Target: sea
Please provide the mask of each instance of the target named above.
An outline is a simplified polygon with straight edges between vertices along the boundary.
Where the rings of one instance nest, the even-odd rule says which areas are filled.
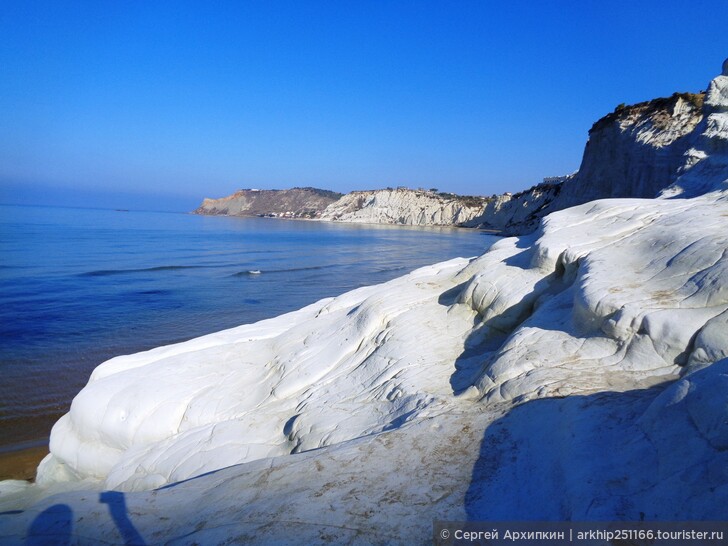
[[[84,386],[93,368],[107,359],[181,341],[220,330],[269,318],[362,286],[385,282],[422,266],[457,257],[481,255],[496,237],[466,229],[367,225],[241,217],[198,216],[193,214],[31,206],[0,205],[0,453],[45,444],[53,423],[68,410],[75,394]]]

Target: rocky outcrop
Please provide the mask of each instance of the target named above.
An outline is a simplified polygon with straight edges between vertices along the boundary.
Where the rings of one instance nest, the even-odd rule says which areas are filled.
[[[683,172],[685,164],[690,162],[686,155],[700,130],[699,126],[706,116],[703,108],[712,108],[709,103],[718,99],[705,100],[705,93],[676,93],[671,96],[629,106],[622,105],[592,125],[579,170],[572,175],[547,179],[543,183],[516,194],[504,194],[490,201],[482,213],[465,224],[466,226],[496,230],[505,235],[529,234],[537,227],[541,218],[553,212],[598,199],[629,197],[647,198],[654,197],[673,184]],[[696,150],[692,152],[694,163],[703,155]],[[712,93],[717,96],[722,92],[716,88]],[[692,195],[702,193],[699,188]],[[700,180],[705,180],[705,175],[699,175]]]
[[[618,105],[615,111],[596,122],[590,130],[580,169],[572,179],[565,181],[562,190],[553,202],[544,212],[552,212],[597,199],[627,197],[652,198],[662,190],[674,183],[684,162],[684,155],[690,144],[690,136],[703,118],[702,110],[705,94],[676,93],[668,98],[662,98],[629,106]]]
[[[723,65],[722,74],[711,81],[703,105],[703,118],[689,140],[689,146],[683,157],[683,163],[678,172],[680,176],[673,184],[662,192],[662,197],[690,197],[717,190],[722,190],[728,187],[728,58]]]
[[[240,190],[230,196],[218,199],[205,198],[201,206],[193,212],[194,214],[240,216],[263,216],[289,218],[318,218],[327,206],[341,197],[340,193],[314,188],[307,187],[282,190],[270,190],[248,189]]]
[[[580,169],[572,175],[549,178],[525,191],[484,198],[443,198],[438,194],[408,190],[385,190],[351,193],[327,208],[321,219],[338,221],[419,225],[458,225],[496,231],[504,235],[531,233],[546,214],[598,199],[627,197],[652,198],[674,184],[679,177],[717,146],[722,146],[721,134],[728,125],[728,115],[721,102],[728,94],[728,77],[722,76],[711,82],[707,100],[704,93],[676,93],[667,98],[661,98],[628,106],[620,105],[613,112],[596,122],[590,130]],[[688,191],[674,188],[670,195],[697,195],[710,189],[700,186]],[[710,124],[710,140],[695,141]],[[694,175],[703,185],[709,177],[703,171]],[[716,170],[726,169],[724,165],[715,165]]]
[[[561,177],[554,177],[544,180],[544,182],[529,189],[515,194],[507,193],[489,199],[481,214],[464,223],[462,227],[473,227],[505,233],[527,233],[536,228],[545,211],[559,194],[565,180],[571,179],[573,175]]]
[[[328,206],[321,216],[322,220],[357,223],[391,224],[429,226],[449,226],[462,224],[481,214],[488,200],[483,197],[460,196],[453,194],[398,188],[367,191],[355,191],[344,196],[336,202]]]

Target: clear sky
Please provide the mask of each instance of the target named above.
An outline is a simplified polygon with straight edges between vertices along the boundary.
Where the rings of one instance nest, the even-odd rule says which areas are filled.
[[[343,192],[399,185],[481,195],[526,189],[546,176],[566,174],[578,169],[589,126],[620,103],[638,102],[680,91],[700,91],[718,73],[728,53],[728,2],[724,0],[686,2],[669,0],[487,1],[308,1],[60,1],[0,0],[0,203],[26,202],[162,210],[191,210],[205,197],[220,197],[244,187],[271,188],[314,186]]]

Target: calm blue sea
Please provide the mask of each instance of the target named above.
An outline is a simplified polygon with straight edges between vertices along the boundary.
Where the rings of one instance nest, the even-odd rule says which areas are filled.
[[[206,217],[182,214],[0,205],[0,444],[0,449],[18,448],[47,437],[53,421],[64,412],[95,366],[111,357],[156,347],[291,311],[325,297],[336,295],[357,287],[384,282],[421,266],[459,256],[473,256],[482,253],[494,238],[480,232],[452,229],[367,226],[251,218]]]

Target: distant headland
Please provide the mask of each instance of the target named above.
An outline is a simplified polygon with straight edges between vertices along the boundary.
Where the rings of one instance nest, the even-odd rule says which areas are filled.
[[[507,235],[528,233],[536,228],[541,218],[550,213],[597,199],[627,197],[652,198],[674,183],[688,146],[685,136],[691,133],[702,119],[702,109],[705,93],[676,93],[671,96],[627,106],[621,105],[592,125],[579,170],[566,176],[552,176],[524,191],[487,196],[464,196],[431,189],[401,187],[351,192],[346,194],[310,187],[298,187],[280,190],[242,189],[229,196],[216,199],[206,198],[193,213],[205,215],[251,216],[373,224],[470,227],[497,231]]]

